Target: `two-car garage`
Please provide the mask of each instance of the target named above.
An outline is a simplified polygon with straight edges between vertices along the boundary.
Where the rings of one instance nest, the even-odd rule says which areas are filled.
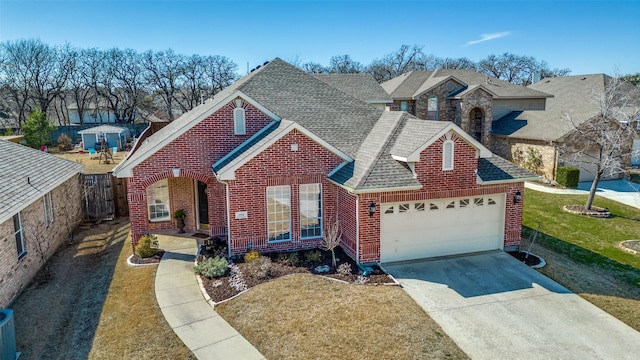
[[[505,194],[493,194],[467,197],[386,203],[381,205],[380,252],[380,259],[382,263],[491,250],[503,248],[504,234]]]

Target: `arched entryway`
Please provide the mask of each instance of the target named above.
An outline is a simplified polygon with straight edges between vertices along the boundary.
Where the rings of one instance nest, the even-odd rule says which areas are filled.
[[[484,111],[480,108],[475,107],[471,110],[469,114],[469,122],[470,125],[469,130],[469,134],[473,136],[476,140],[483,144],[484,140],[484,126],[485,118]]]

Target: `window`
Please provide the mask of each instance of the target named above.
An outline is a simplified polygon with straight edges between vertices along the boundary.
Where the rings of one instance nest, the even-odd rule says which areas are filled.
[[[168,179],[163,179],[149,186],[146,190],[148,209],[149,220],[153,222],[166,221],[170,221],[169,195],[168,184]]]
[[[53,224],[54,220],[54,213],[52,200],[52,196],[51,192],[48,192],[43,198],[44,223],[46,227],[49,227],[49,225]]]
[[[453,201],[449,202],[446,206],[446,209],[451,209],[455,208],[455,201]]]
[[[414,204],[414,208],[416,212],[425,211],[425,203],[421,203],[416,203]]]
[[[234,134],[237,135],[245,135],[246,133],[245,112],[244,108],[238,107],[233,110],[234,120]]]
[[[438,120],[438,101],[437,97],[433,96],[428,97],[427,108],[427,120]]]
[[[460,208],[464,208],[468,206],[470,202],[470,200],[468,199],[460,199],[459,202],[459,206]]]
[[[484,198],[475,198],[474,200],[474,204],[477,206],[483,206],[484,204]]]
[[[454,152],[454,145],[453,141],[449,140],[446,140],[443,144],[443,170],[453,170],[454,168],[454,158],[453,160]]]
[[[318,183],[314,184],[301,184],[299,190],[300,212],[300,235],[301,239],[318,237],[322,236],[322,206],[321,185]]]
[[[18,257],[18,259],[22,258],[26,253],[24,233],[20,213],[18,213],[13,216],[14,230],[14,234],[16,242],[16,246]]]
[[[490,205],[496,205],[496,203],[494,199],[490,198],[488,198],[487,204]]]
[[[399,212],[399,213],[403,213],[408,212],[410,208],[410,204],[399,204],[398,208]]]
[[[432,210],[437,210],[439,209],[438,205],[434,203],[430,203],[430,205],[429,209]]]
[[[394,208],[395,207],[391,206],[390,207],[386,209],[384,213],[387,214],[393,214],[394,212]]]
[[[409,110],[409,105],[408,101],[401,101],[400,104],[400,110],[403,111],[408,112]]]
[[[268,239],[270,241],[291,240],[291,204],[290,185],[285,185],[283,186],[271,186],[267,187],[267,217]]]

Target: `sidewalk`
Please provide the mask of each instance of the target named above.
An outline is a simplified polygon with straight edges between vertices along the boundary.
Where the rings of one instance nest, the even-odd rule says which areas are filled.
[[[158,235],[160,247],[166,251],[157,269],[155,283],[155,290],[157,301],[165,318],[176,334],[195,355],[198,359],[209,360],[238,359],[266,359],[256,349],[222,318],[212,308],[205,300],[196,279],[193,269],[197,245],[196,238],[165,235]]]
[[[625,180],[600,180],[596,195],[633,207],[640,209],[640,184],[636,184]],[[577,189],[566,189],[547,186],[534,182],[525,182],[525,187],[538,191],[550,193],[564,194],[587,195],[591,186],[591,182],[580,182]]]

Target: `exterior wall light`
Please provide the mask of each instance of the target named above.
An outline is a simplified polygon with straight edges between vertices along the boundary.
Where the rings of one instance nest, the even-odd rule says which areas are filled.
[[[372,201],[369,205],[369,215],[372,216],[375,214],[376,210],[376,204],[373,202]]]
[[[516,204],[520,203],[522,200],[522,195],[520,191],[518,189],[513,198],[513,203]]]
[[[174,177],[179,177],[180,175],[180,168],[172,168],[171,170],[173,174]]]

